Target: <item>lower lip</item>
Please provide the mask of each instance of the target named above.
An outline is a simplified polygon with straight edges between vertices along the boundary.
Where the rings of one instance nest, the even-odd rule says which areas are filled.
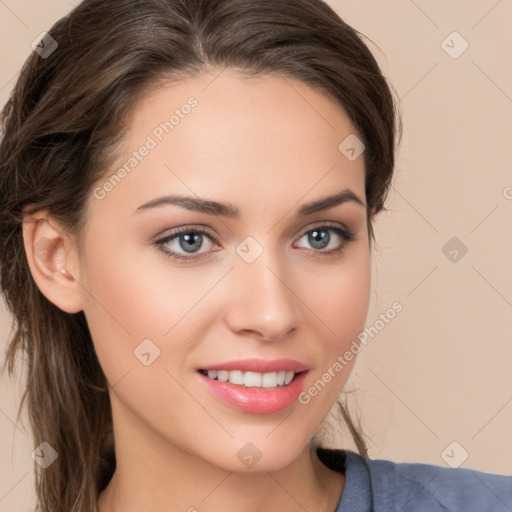
[[[303,371],[295,376],[290,384],[273,388],[246,387],[216,380],[211,379],[201,373],[197,373],[206,386],[214,395],[230,405],[244,412],[255,414],[270,414],[279,412],[284,410],[291,406],[297,399],[304,385],[304,381],[306,377],[307,371]]]

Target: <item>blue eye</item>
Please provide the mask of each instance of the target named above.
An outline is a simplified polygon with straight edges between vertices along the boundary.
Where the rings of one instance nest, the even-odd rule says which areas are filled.
[[[354,233],[335,225],[322,225],[306,232],[301,238],[306,237],[308,242],[316,252],[321,251],[322,255],[323,253],[330,254],[340,252],[345,246],[348,243],[355,239]],[[323,250],[332,242],[333,238],[331,234],[333,231],[336,235],[334,239],[338,238],[342,239],[342,243],[335,243],[333,248],[327,251]]]
[[[207,256],[210,251],[198,252],[203,246],[206,238],[211,244],[218,245],[213,233],[203,228],[196,228],[189,226],[183,226],[174,230],[166,237],[156,241],[155,245],[167,256],[183,262],[202,259]],[[298,239],[301,240],[306,237],[307,241],[312,247],[312,249],[305,249],[317,256],[330,256],[341,252],[349,242],[356,240],[355,234],[347,229],[338,225],[324,224],[307,231]],[[334,248],[326,249],[334,241]],[[171,244],[175,245],[172,250],[168,249]],[[338,243],[335,239],[339,239]]]
[[[213,234],[203,229],[198,229],[185,226],[176,229],[164,238],[156,241],[155,243],[167,256],[184,261],[201,259],[201,258],[208,253],[201,253],[197,254],[196,250],[202,247],[204,238],[215,241]],[[175,250],[169,250],[169,245],[173,242],[177,245],[177,249],[185,252],[185,254],[192,254],[192,256],[183,255]]]

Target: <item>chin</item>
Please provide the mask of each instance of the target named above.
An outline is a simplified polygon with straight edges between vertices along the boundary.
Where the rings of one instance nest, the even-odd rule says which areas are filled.
[[[273,432],[269,434],[269,429],[259,436],[254,435],[238,436],[227,443],[218,443],[215,453],[209,453],[204,459],[225,470],[240,473],[255,473],[267,471],[277,471],[285,468],[296,460],[306,450],[309,455],[309,447],[310,437],[305,434],[301,437],[296,430],[293,438],[289,434],[290,427],[282,424]]]

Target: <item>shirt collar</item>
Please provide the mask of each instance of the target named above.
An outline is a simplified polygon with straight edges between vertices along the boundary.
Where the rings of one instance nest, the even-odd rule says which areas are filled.
[[[328,449],[318,447],[316,450],[318,457],[324,464],[332,470],[345,473],[345,484],[340,501],[335,512],[373,512],[373,503],[369,471],[366,460],[356,453],[351,451],[336,449]]]

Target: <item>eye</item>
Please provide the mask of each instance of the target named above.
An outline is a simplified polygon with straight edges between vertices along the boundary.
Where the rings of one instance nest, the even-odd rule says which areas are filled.
[[[215,242],[214,234],[203,228],[194,228],[190,226],[184,226],[173,230],[167,237],[157,240],[154,244],[168,256],[182,261],[195,260],[201,259],[208,251],[201,253],[197,252],[204,244],[204,238],[208,239],[211,243]],[[184,251],[184,254],[176,251]],[[169,251],[169,246],[173,248]],[[185,255],[190,254],[190,256]]]
[[[203,259],[210,252],[219,250],[220,246],[217,242],[213,233],[204,228],[196,228],[192,226],[182,226],[172,231],[169,235],[153,242],[167,256],[184,262]],[[316,256],[328,256],[336,254],[342,251],[348,243],[353,241],[357,238],[354,233],[343,227],[333,224],[323,224],[305,232],[299,240],[306,239],[307,243],[311,245],[313,249],[306,249]],[[219,248],[200,252],[198,251],[203,248],[205,239],[212,245]],[[324,250],[330,246],[335,246],[328,250]]]
[[[309,245],[313,247],[312,252],[320,256],[328,256],[336,254],[342,251],[347,244],[355,240],[356,238],[355,234],[351,231],[338,225],[328,224],[323,224],[307,231],[299,240],[305,239]],[[330,246],[332,247],[328,250],[324,250]],[[334,238],[331,234],[334,233]]]

